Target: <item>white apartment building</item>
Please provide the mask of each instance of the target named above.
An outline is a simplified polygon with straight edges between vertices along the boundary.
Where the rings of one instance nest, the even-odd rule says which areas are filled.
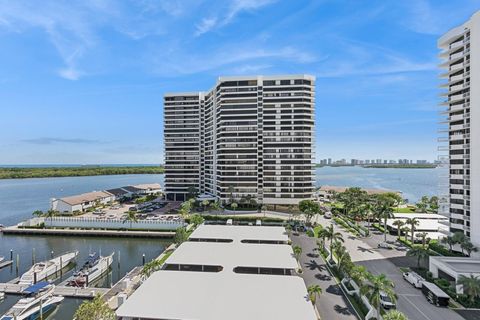
[[[183,201],[194,188],[201,194],[226,203],[232,198],[237,201],[248,196],[254,198],[258,204],[295,204],[304,199],[311,199],[314,188],[314,130],[315,78],[307,75],[287,75],[283,76],[219,77],[214,88],[207,92],[183,93],[170,93],[165,95],[165,192],[168,200]]]
[[[440,105],[445,108],[442,112],[447,118],[445,128],[440,131],[446,135],[438,140],[446,143],[449,157],[449,189],[447,213],[449,217],[449,227],[451,233],[460,231],[470,238],[473,244],[480,247],[480,91],[480,59],[473,57],[480,56],[480,12],[477,12],[464,24],[449,31],[438,40],[438,45],[441,50],[440,57],[444,62],[439,66],[446,70],[440,77],[447,80],[440,86],[446,90],[442,93],[444,100]]]

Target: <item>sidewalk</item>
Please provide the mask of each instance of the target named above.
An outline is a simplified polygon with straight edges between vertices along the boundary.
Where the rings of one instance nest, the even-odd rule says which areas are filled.
[[[301,275],[305,282],[307,287],[311,285],[318,284],[322,288],[323,292],[317,300],[316,305],[322,320],[354,320],[358,319],[354,311],[340,289],[335,280],[328,272],[324,261],[318,253],[316,243],[317,239],[308,237],[303,234],[296,236],[292,235],[292,245],[297,245],[302,247],[302,254],[300,258],[300,263],[304,273]]]

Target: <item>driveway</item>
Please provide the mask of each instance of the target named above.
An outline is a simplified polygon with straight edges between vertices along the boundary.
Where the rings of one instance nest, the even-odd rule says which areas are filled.
[[[305,282],[307,287],[314,284],[318,284],[322,288],[323,292],[317,300],[316,305],[322,319],[325,320],[356,320],[358,319],[353,309],[350,305],[348,301],[344,296],[339,286],[327,270],[325,263],[318,253],[317,248],[316,239],[308,237],[303,234],[298,236],[292,235],[292,244],[302,247],[302,254],[300,258],[300,262],[304,273],[301,275]]]
[[[383,241],[383,234],[375,234],[371,237],[366,239],[358,238],[349,233],[339,226],[334,224],[336,231],[341,232],[345,241],[344,245],[348,250],[354,263],[364,265],[372,274],[378,274],[383,273],[395,283],[395,291],[398,296],[397,309],[407,315],[410,320],[461,320],[465,319],[451,309],[436,307],[429,303],[423,295],[420,289],[415,288],[403,279],[399,266],[412,266],[416,265],[415,259],[406,256],[406,249],[402,246],[398,245],[392,250],[375,248],[379,241]],[[323,218],[323,216],[316,216],[316,222],[325,226],[333,222],[332,220]],[[388,240],[396,240],[395,236],[389,236]]]

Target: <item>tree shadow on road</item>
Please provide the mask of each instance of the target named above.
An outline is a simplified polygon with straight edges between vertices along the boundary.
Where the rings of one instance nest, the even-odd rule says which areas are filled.
[[[324,266],[320,265],[314,260],[310,260],[310,261],[305,263],[305,265],[308,269],[313,270],[317,270],[322,271],[323,268],[324,270]]]
[[[363,252],[375,253],[374,252],[374,251],[370,249],[364,247],[358,246],[357,247],[358,251]]]
[[[338,285],[330,285],[326,290],[326,292],[331,293],[329,294],[339,295],[343,295],[341,291],[341,290]]]
[[[350,315],[351,313],[348,307],[342,307],[338,305],[335,305],[334,308],[334,310],[338,313],[345,315]]]
[[[322,281],[329,281],[333,278],[329,275],[320,273],[315,275],[315,278]]]
[[[309,253],[305,255],[311,258],[318,258],[319,256],[319,254],[313,253]]]

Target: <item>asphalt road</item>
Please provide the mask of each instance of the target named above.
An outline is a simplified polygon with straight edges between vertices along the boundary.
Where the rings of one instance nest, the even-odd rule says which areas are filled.
[[[307,287],[313,284],[318,284],[322,288],[323,292],[317,300],[316,305],[322,320],[356,320],[358,319],[353,309],[350,305],[348,301],[344,296],[339,286],[327,270],[325,263],[317,251],[316,239],[308,237],[303,234],[298,236],[292,235],[292,244],[297,245],[302,247],[302,254],[300,258],[300,262],[304,273],[301,275],[305,282]]]
[[[371,273],[376,274],[383,273],[395,283],[395,291],[398,296],[397,309],[407,315],[410,320],[461,320],[465,319],[451,309],[437,307],[429,303],[423,295],[420,289],[415,288],[403,279],[399,266],[416,266],[416,260],[405,256],[407,250],[402,246],[395,246],[394,250],[383,249],[379,249],[375,246],[381,241],[383,241],[383,237],[380,233],[374,234],[371,238],[363,239],[356,238],[344,230],[340,226],[336,226],[336,230],[342,233],[345,241],[345,245],[352,257],[353,262],[366,266]],[[325,226],[331,223],[332,221],[319,216],[316,221]],[[396,240],[396,236],[389,236],[388,240]]]

